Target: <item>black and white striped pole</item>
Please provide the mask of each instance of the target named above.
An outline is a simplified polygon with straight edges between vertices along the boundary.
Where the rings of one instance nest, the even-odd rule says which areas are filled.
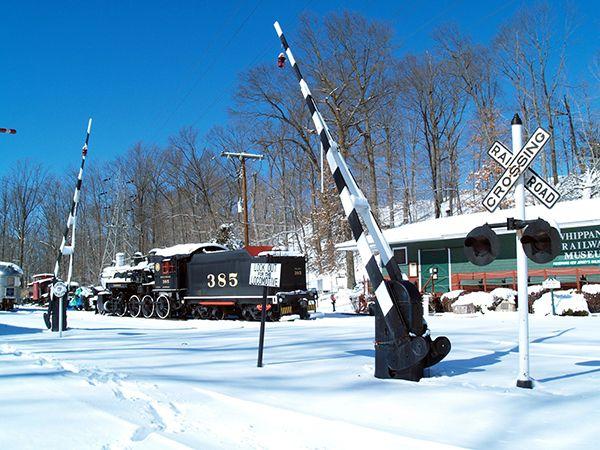
[[[62,337],[64,322],[63,311],[65,307],[64,302],[66,296],[67,298],[72,275],[75,244],[75,235],[79,203],[82,184],[83,174],[88,149],[88,145],[91,131],[92,119],[90,118],[88,122],[86,137],[82,150],[82,157],[74,194],[69,212],[69,214],[54,268],[54,284],[63,283],[59,281],[59,272],[62,256],[69,256],[69,262],[67,275],[66,290],[59,286],[57,294],[63,295],[57,295],[59,304],[58,323],[59,337]],[[67,245],[70,230],[72,229],[70,243],[71,244]],[[54,293],[55,289],[51,289],[51,297],[54,297]],[[51,298],[51,301],[56,299]]]
[[[413,284],[403,279],[397,262],[389,245],[371,212],[370,206],[351,173],[319,110],[312,94],[301,72],[278,22],[274,22],[274,26],[283,46],[285,52],[298,80],[302,94],[307,104],[322,145],[361,259],[364,265],[377,299],[378,311],[375,334],[376,363],[375,376],[381,378],[400,378],[418,381],[423,376],[423,369],[437,363],[447,355],[450,350],[450,341],[443,336],[431,341],[423,313],[420,294]],[[369,243],[361,221],[365,224],[381,262],[381,266]],[[382,267],[387,273],[385,278]]]

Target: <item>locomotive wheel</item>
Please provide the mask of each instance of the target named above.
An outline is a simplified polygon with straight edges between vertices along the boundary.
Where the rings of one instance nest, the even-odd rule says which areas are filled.
[[[142,304],[140,298],[136,295],[132,295],[129,300],[128,303],[128,310],[131,317],[135,317],[135,318],[139,317],[142,313]]]
[[[198,310],[198,314],[200,319],[205,320],[209,318],[210,314],[210,313],[209,309],[205,306],[199,306],[197,310]]]
[[[217,307],[212,307],[210,313],[210,318],[213,320],[222,320],[224,317],[224,312],[221,308]]]
[[[253,319],[253,315],[250,309],[250,307],[246,306],[245,305],[242,309],[241,314],[242,319],[246,321],[252,321]]]
[[[300,314],[300,319],[305,320],[311,319],[310,318],[310,313],[308,310],[308,302],[304,299],[302,299],[299,303],[300,311],[299,316]]]
[[[161,294],[156,301],[156,315],[161,319],[165,319],[169,317],[171,313],[171,302],[170,298],[163,294]]]
[[[127,302],[122,298],[120,297],[116,299],[114,306],[114,311],[117,316],[122,317],[127,313]]]
[[[149,295],[145,295],[142,299],[141,307],[143,316],[146,318],[151,318],[153,315],[155,310],[155,306],[154,299]]]
[[[112,315],[116,312],[115,311],[116,299],[110,299],[104,303],[104,306],[105,314]]]

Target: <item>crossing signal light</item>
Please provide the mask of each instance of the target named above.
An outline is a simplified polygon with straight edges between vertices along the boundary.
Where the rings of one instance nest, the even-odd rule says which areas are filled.
[[[549,223],[539,217],[526,227],[520,240],[523,246],[524,251],[528,258],[539,264],[544,264],[554,260],[561,250],[561,239],[560,234],[556,228],[552,227]]]
[[[496,234],[488,224],[474,228],[466,237],[464,243],[464,249],[467,259],[472,263],[478,266],[484,266],[495,260],[499,253],[499,240]]]
[[[286,58],[284,52],[280,53],[278,57],[277,64],[279,68],[283,68],[285,65]]]

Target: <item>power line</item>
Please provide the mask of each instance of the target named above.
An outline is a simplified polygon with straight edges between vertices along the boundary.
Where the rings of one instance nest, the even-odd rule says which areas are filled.
[[[178,110],[184,104],[206,74],[210,72],[229,46],[244,27],[248,21],[255,13],[262,1],[263,0],[258,0],[253,8],[231,35],[229,39],[221,49],[215,55],[203,72],[197,77],[190,87],[176,105],[171,111],[161,126],[155,129],[160,130],[164,128]]]
[[[265,155],[252,154],[243,152],[239,153],[222,151],[221,156],[229,158],[238,158],[241,164],[242,186],[243,208],[244,243],[247,248],[249,245],[249,233],[248,210],[247,188],[246,165],[246,159],[257,159],[262,160]]]

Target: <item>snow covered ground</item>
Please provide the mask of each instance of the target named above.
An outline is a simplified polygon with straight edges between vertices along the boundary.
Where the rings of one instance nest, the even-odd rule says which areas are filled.
[[[531,372],[536,381],[533,391],[516,389],[517,353],[517,313],[494,313],[470,315],[445,314],[428,318],[434,336],[447,335],[454,346],[448,358],[430,370],[430,377],[418,383],[374,379],[373,317],[328,312],[330,305],[324,302],[322,319],[267,324],[264,368],[255,367],[259,324],[234,321],[166,321],[98,316],[88,312],[69,312],[70,329],[62,340],[42,327],[41,310],[28,309],[0,314],[0,448],[102,449],[241,448],[295,449],[300,448],[445,448],[454,446],[473,448],[596,448],[600,405],[600,316],[560,317],[531,315]]]

